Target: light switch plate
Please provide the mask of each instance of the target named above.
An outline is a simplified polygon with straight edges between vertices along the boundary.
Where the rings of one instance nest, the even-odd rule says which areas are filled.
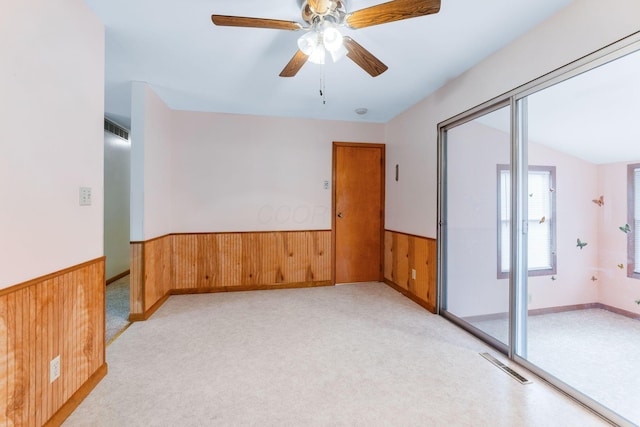
[[[323,183],[323,188],[324,190],[328,190],[329,188],[329,180],[324,180]]]
[[[92,189],[89,187],[80,187],[79,190],[79,205],[82,206],[91,206],[92,204]]]

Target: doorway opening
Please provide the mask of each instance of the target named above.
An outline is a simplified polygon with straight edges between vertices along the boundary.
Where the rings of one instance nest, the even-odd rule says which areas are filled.
[[[128,130],[105,118],[104,123],[104,253],[106,257],[106,333],[105,337],[107,343],[111,342],[117,335],[129,325],[129,314],[130,282],[129,278],[130,254],[129,244],[130,236],[130,161],[131,147]]]

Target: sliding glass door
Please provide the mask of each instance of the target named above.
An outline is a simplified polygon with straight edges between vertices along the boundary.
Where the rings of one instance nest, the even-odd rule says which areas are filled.
[[[510,123],[510,106],[495,107],[470,120],[449,129],[446,134],[446,191],[447,217],[446,274],[447,280],[446,297],[443,307],[448,314],[483,333],[499,347],[506,350],[509,342],[509,288],[510,202],[509,179],[511,150]],[[502,220],[496,220],[496,207],[501,203]],[[503,263],[496,262],[496,255],[502,251],[506,256],[497,258]],[[499,181],[506,174],[508,182]]]
[[[553,252],[554,268],[546,274],[528,278],[527,353],[520,356],[583,394],[636,423],[640,423],[640,375],[636,374],[640,368],[640,313],[636,300],[640,300],[640,281],[637,276],[633,251],[639,231],[636,227],[636,185],[638,165],[640,161],[640,52],[634,52],[522,97],[528,112],[523,118],[527,132],[527,148],[529,164],[552,171],[550,184],[541,184],[530,199],[545,198],[551,209],[532,216],[528,235],[530,253],[535,230],[544,225],[551,229],[551,237],[539,249]]]
[[[640,424],[640,292],[640,57],[640,41],[627,41],[552,76],[515,90],[496,101],[449,120],[440,126],[440,201],[439,222],[441,313],[569,394],[618,423]]]

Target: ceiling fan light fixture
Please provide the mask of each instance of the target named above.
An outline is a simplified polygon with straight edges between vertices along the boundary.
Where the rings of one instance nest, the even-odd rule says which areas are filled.
[[[318,46],[319,46],[317,33],[313,32],[308,32],[300,37],[297,42],[299,50],[303,52],[306,56],[311,56]]]
[[[309,61],[316,64],[322,65],[325,63],[325,59],[326,53],[324,46],[320,43],[313,51],[309,56]]]
[[[330,26],[325,28],[322,32],[323,43],[327,50],[330,52],[338,51],[343,45],[343,37],[339,30],[334,27]]]
[[[334,63],[337,62],[343,58],[348,54],[348,51],[344,45],[341,45],[338,49],[330,51],[329,52],[331,56]]]

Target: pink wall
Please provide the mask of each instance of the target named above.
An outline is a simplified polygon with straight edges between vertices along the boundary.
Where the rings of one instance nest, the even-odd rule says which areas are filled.
[[[599,254],[600,247],[598,239],[598,206],[590,201],[597,197],[594,192],[598,185],[598,169],[596,165],[540,144],[529,143],[529,165],[545,165],[556,166],[556,189],[557,249],[557,268],[556,281],[552,281],[549,276],[533,277],[529,278],[530,309],[598,302],[598,282],[590,281],[592,276],[598,276]],[[589,243],[582,250],[577,247],[576,242],[577,238]]]
[[[450,266],[448,273],[448,310],[460,316],[468,316],[508,312],[508,279],[497,279],[497,186],[496,165],[509,163],[509,138],[507,134],[474,121],[452,129],[448,136],[448,178],[449,182],[448,255]],[[600,267],[599,256],[598,206],[591,202],[598,187],[598,166],[539,144],[529,143],[529,165],[556,166],[556,187],[557,253],[558,271],[555,282],[549,276],[529,277],[530,309],[598,302],[600,283],[591,281],[592,275],[599,276]],[[575,246],[577,237],[589,243],[582,251]]]
[[[384,143],[384,125],[359,122],[322,121],[229,114],[193,112],[170,110],[146,83],[135,82],[133,86],[132,121],[132,240],[143,240],[174,232],[203,232],[331,229],[332,141]],[[324,181],[328,181],[329,187],[324,189]]]
[[[557,273],[555,282],[548,276],[530,277],[528,281],[529,308],[533,309],[598,302],[640,314],[640,308],[635,302],[640,296],[640,280],[626,278],[627,236],[617,228],[627,222],[627,163],[597,165],[537,143],[529,143],[529,165],[556,166]],[[471,122],[453,129],[448,135],[449,227],[448,255],[451,265],[449,272],[449,311],[461,316],[468,316],[506,312],[508,305],[508,280],[496,278],[497,237],[496,220],[496,164],[509,162],[508,134],[475,122]],[[605,204],[601,207],[591,201],[604,194]],[[581,250],[575,246],[577,237],[589,244]],[[623,270],[616,266],[621,263],[625,265]]]
[[[638,163],[638,161],[603,165],[598,166],[598,195],[604,195],[605,202],[603,207],[598,208],[599,214],[598,220],[599,260],[598,277],[599,301],[605,304],[640,314],[640,307],[634,301],[640,299],[640,280],[627,277],[627,236],[617,228],[628,222],[627,217],[627,163]],[[618,268],[617,264],[624,264],[624,269]]]
[[[173,183],[174,232],[227,231],[304,230],[331,229],[331,161],[333,141],[366,142],[384,142],[384,125],[377,124],[297,119],[225,114],[176,111],[173,116],[175,127]],[[324,190],[324,180],[329,181],[329,188]]]
[[[0,145],[0,289],[103,256],[103,159],[104,27],[82,0],[23,0],[3,2],[0,14],[0,51],[3,55],[0,70],[0,127],[2,134]],[[79,187],[92,187],[93,206],[79,206]]]
[[[384,143],[384,125],[378,124],[294,119],[241,115],[176,111],[173,116],[175,127],[173,182],[174,232],[294,230],[331,229],[332,141]],[[329,180],[329,188],[325,190],[322,183]]]
[[[459,316],[468,316],[507,312],[509,304],[509,281],[497,279],[497,197],[496,168],[497,164],[508,164],[510,156],[510,142],[508,134],[475,122],[470,122],[451,130],[448,135],[447,176],[448,180],[447,257],[449,265],[447,272],[448,288],[448,310]]]

